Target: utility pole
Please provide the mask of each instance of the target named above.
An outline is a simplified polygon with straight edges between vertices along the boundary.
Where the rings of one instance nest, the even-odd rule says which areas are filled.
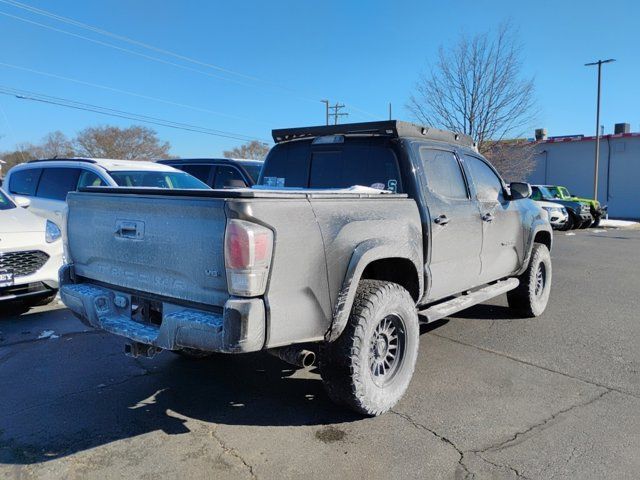
[[[328,127],[329,123],[329,100],[325,99],[321,100],[321,102],[325,104],[325,114],[326,124]]]
[[[338,125],[338,118],[341,116],[346,116],[350,115],[348,113],[340,112],[341,109],[346,107],[344,106],[346,105],[337,103],[334,105],[327,108],[333,110],[333,113],[329,114],[334,117],[334,125]],[[328,125],[328,120],[327,123]]]
[[[389,106],[389,120],[392,120],[392,105],[390,101]]]
[[[614,62],[616,59],[608,59],[604,60],[598,60],[598,61],[585,64],[585,66],[598,66],[597,87],[597,98],[596,121],[596,131],[595,154],[594,179],[594,192],[593,197],[597,202],[598,186],[599,163],[600,129],[600,108],[601,86],[601,70],[602,64]]]

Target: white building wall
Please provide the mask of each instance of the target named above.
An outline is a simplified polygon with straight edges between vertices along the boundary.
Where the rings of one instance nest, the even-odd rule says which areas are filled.
[[[640,134],[631,134],[631,136],[620,136],[608,135],[601,138],[600,149],[598,200],[609,207],[609,216],[616,218],[627,218],[640,219]],[[540,142],[536,148],[536,168],[529,177],[529,182],[533,184],[549,184],[566,186],[572,194],[583,197],[593,198],[593,178],[595,147],[595,140],[590,138],[581,140]]]

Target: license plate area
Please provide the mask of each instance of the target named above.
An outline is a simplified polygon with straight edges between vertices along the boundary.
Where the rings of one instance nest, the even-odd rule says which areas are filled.
[[[131,319],[139,323],[148,324],[159,326],[161,325],[163,316],[163,306],[162,302],[143,298],[136,296],[131,296]]]
[[[13,271],[8,271],[4,270],[6,271],[0,271],[0,287],[6,287],[13,286],[14,284],[14,275]]]

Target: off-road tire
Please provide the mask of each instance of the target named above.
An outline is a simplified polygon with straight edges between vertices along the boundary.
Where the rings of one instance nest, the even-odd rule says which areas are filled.
[[[586,229],[590,227],[592,225],[593,221],[591,220],[586,220],[582,222],[579,227],[581,229]]]
[[[419,323],[414,301],[406,289],[392,282],[373,280],[362,280],[358,287],[348,322],[339,338],[333,342],[321,344],[319,352],[319,367],[323,382],[328,395],[334,402],[348,407],[359,413],[370,416],[380,415],[393,407],[403,396],[413,375],[419,347]],[[381,339],[380,326],[390,322],[397,327],[399,345],[395,350],[398,361],[388,368],[389,376],[384,382],[378,372],[374,373],[374,363],[380,361],[373,356],[379,354],[379,343],[375,343],[373,339]],[[384,351],[393,352],[390,341]]]
[[[537,317],[543,313],[548,303],[550,293],[552,277],[552,269],[550,253],[546,245],[539,243],[534,243],[529,264],[526,271],[519,278],[520,283],[517,288],[508,292],[507,297],[509,307],[526,317]],[[542,272],[544,282],[541,289],[537,288],[539,284],[539,272]]]
[[[591,228],[595,228],[599,227],[601,219],[601,216],[594,216],[594,220],[590,226]]]
[[[565,225],[562,229],[563,230],[567,231],[576,228],[576,218],[574,214],[570,212],[569,212],[567,221]]]

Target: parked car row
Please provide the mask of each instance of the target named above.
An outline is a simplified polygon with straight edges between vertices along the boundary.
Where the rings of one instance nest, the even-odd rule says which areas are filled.
[[[546,210],[549,215],[552,226],[557,229],[564,230],[579,228],[597,227],[601,219],[606,213],[606,206],[601,206],[597,200],[576,197],[571,195],[566,187],[549,185],[532,185],[532,199],[538,202],[540,206]]]
[[[60,238],[67,206],[66,202],[67,194],[88,187],[156,188],[162,189],[199,190],[214,188],[234,188],[254,185],[259,175],[262,161],[218,159],[174,160],[154,162],[80,158],[34,160],[14,167],[8,172],[2,184],[5,190],[0,190],[0,304],[26,308],[48,302],[55,296],[58,286],[58,270],[63,264],[63,247]]]

